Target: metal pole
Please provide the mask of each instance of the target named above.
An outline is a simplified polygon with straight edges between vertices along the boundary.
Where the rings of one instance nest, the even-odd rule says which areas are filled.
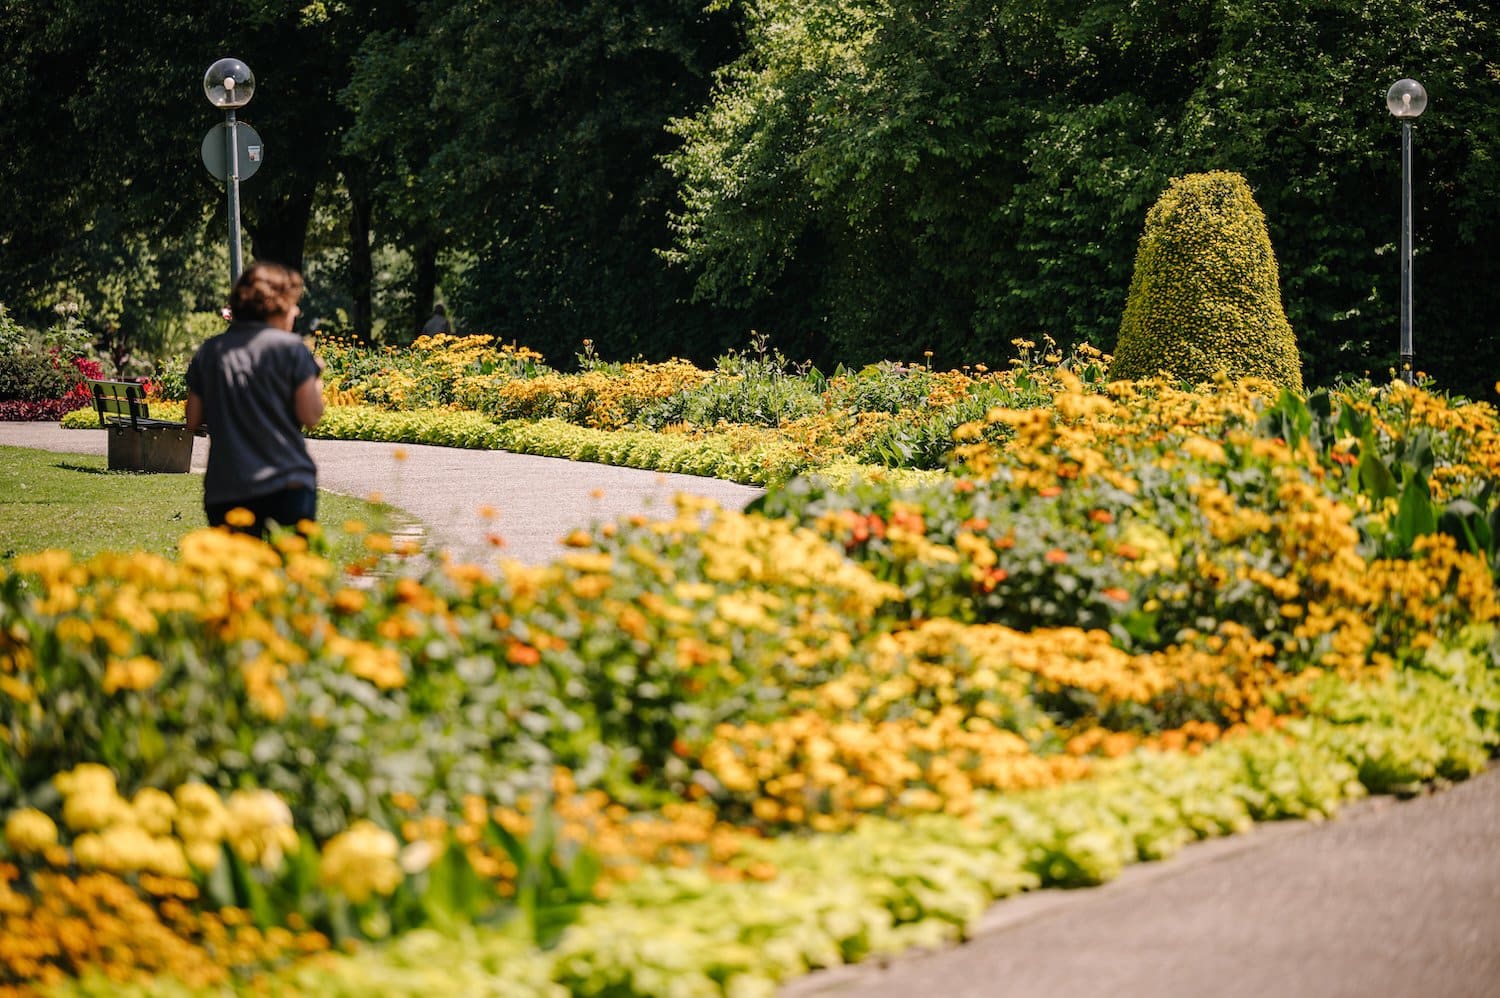
[[[1412,264],[1413,260],[1412,231],[1412,126],[1410,121],[1403,121],[1402,152],[1402,205],[1400,335],[1399,344],[1401,377],[1409,385],[1414,383],[1413,366],[1413,347]]]
[[[238,164],[237,147],[237,117],[234,109],[228,109],[227,114],[226,143],[228,219],[231,287],[236,283],[242,271]]]

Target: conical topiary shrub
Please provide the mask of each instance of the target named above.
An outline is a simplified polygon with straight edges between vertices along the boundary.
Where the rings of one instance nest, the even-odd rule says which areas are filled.
[[[1163,371],[1192,383],[1209,380],[1222,370],[1232,378],[1259,377],[1300,391],[1302,387],[1299,352],[1280,297],[1278,271],[1263,214],[1242,175],[1218,171],[1175,178],[1147,215],[1110,376],[1121,380],[1149,377]]]

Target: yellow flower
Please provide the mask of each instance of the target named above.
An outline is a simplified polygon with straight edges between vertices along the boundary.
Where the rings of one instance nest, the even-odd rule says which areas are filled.
[[[221,844],[216,840],[200,839],[189,839],[184,841],[184,850],[187,858],[193,868],[205,873],[210,872],[217,868],[222,856]]]
[[[320,882],[339,891],[356,904],[366,901],[374,894],[388,896],[401,884],[403,875],[398,859],[401,847],[395,836],[367,820],[361,820],[325,844],[320,863]]]
[[[217,793],[206,785],[199,783],[189,783],[178,787],[174,795],[178,810],[176,817],[177,830],[184,841],[201,840],[217,845],[227,834],[229,823],[228,814]],[[193,865],[199,865],[195,859]]]
[[[170,835],[177,807],[171,796],[163,791],[153,788],[144,788],[135,795],[132,804],[132,810],[136,824],[152,835],[161,836]]]
[[[57,843],[58,830],[51,818],[39,810],[28,808],[12,812],[7,818],[5,825],[5,840],[14,851],[23,854],[40,853]]]
[[[240,790],[231,794],[227,804],[229,840],[237,855],[246,862],[257,863],[272,872],[280,869],[285,852],[295,849],[298,841],[290,809],[276,794],[268,790]]]
[[[160,664],[148,656],[138,656],[128,659],[109,658],[103,681],[103,688],[106,693],[112,694],[122,689],[133,690],[144,690],[154,685],[161,676],[162,668]]]
[[[112,784],[109,788],[93,787],[66,795],[63,808],[63,820],[70,830],[77,832],[100,830],[120,822],[131,822],[134,816],[126,802],[115,793]]]

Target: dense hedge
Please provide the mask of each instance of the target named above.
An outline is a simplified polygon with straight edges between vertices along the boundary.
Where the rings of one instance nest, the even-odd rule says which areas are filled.
[[[1113,378],[1139,379],[1165,372],[1191,383],[1204,382],[1223,372],[1234,378],[1258,377],[1298,391],[1302,390],[1301,363],[1296,342],[1282,306],[1278,272],[1264,217],[1243,177],[1233,173],[1213,172],[1176,178],[1147,215],[1110,373]]]

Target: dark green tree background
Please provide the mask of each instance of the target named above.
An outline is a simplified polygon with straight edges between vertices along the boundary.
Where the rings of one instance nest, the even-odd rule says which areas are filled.
[[[1145,213],[1173,176],[1221,168],[1246,175],[1267,215],[1288,311],[1312,385],[1351,371],[1381,374],[1395,361],[1400,127],[1383,111],[1382,93],[1400,75],[1421,79],[1433,100],[1417,127],[1417,359],[1447,387],[1488,393],[1499,370],[1500,259],[1487,249],[1500,240],[1500,30],[1488,12],[1448,0],[1335,0],[1313,5],[1280,0],[958,0],[940,5],[912,0],[556,0],[248,0],[213,11],[143,0],[6,0],[0,14],[0,301],[27,322],[47,322],[51,304],[71,300],[100,339],[127,344],[186,308],[211,308],[224,294],[211,254],[224,245],[222,193],[198,162],[199,139],[218,118],[201,98],[201,72],[217,57],[233,53],[256,69],[259,91],[244,115],[267,140],[267,166],[242,188],[253,253],[309,266],[318,300],[342,302],[354,333],[406,340],[442,292],[463,329],[518,339],[562,364],[589,338],[606,358],[684,356],[703,362],[760,329],[789,355],[828,365],[936,354],[937,363],[1002,362],[1019,336],[1113,346]]]
[[[1400,131],[1383,107],[1384,90],[1403,74],[1421,78],[1433,100],[1418,128],[1418,360],[1447,386],[1489,392],[1499,368],[1493,330],[1500,313],[1500,261],[1486,250],[1500,235],[1492,205],[1500,189],[1500,30],[1462,5],[1432,0],[1381,6],[1364,0],[1142,3],[1119,0],[928,4],[911,0],[764,0],[753,7],[747,46],[704,111],[679,127],[686,145],[672,161],[688,203],[678,219],[678,259],[698,275],[697,293],[712,301],[776,309],[770,326],[780,340],[829,345],[820,359],[859,361],[936,351],[939,362],[994,361],[1017,336],[1113,346],[1144,214],[1172,176],[1218,168],[1245,174],[1268,216],[1286,301],[1311,383],[1394,364]]]

